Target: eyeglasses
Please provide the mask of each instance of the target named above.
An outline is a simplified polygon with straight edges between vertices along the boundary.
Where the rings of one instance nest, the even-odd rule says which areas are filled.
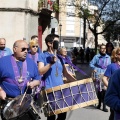
[[[21,52],[23,52],[27,50],[28,52],[29,50],[29,48],[21,48]]]
[[[34,47],[38,48],[38,46],[32,46],[32,48],[36,48]]]

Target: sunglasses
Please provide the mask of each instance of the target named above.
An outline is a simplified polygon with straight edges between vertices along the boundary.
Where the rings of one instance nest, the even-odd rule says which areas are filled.
[[[38,48],[38,46],[32,46],[32,48],[36,48],[34,47]]]
[[[28,52],[29,50],[29,48],[21,48],[21,52],[23,52],[27,50]]]

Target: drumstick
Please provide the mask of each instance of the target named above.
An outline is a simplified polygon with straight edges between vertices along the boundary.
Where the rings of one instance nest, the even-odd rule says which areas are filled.
[[[19,105],[21,106],[21,105],[26,94],[28,89],[28,88],[27,86],[25,93],[24,93]]]
[[[57,53],[57,50],[55,49],[54,54],[56,57]]]

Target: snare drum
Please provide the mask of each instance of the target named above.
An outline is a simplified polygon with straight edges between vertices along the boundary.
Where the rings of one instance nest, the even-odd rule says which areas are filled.
[[[28,93],[24,98],[20,106],[20,103],[22,99],[23,95],[21,95],[15,98],[7,104],[3,110],[3,117],[7,120],[39,120],[37,119],[41,116],[39,116],[37,111],[34,105],[34,103],[32,98]]]
[[[84,107],[98,103],[98,99],[97,98],[96,93],[93,82],[91,78],[87,78],[89,79],[85,79],[69,83],[58,86],[45,90],[45,95],[47,112],[47,114],[45,110],[45,115],[50,116],[50,115],[62,113],[72,110]]]

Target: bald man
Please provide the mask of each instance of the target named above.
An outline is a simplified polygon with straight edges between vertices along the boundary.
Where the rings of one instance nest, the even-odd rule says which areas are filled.
[[[39,85],[40,83],[41,76],[39,75],[37,67],[35,63],[30,58],[26,57],[28,52],[28,45],[25,41],[21,40],[17,40],[14,44],[13,46],[13,50],[14,54],[9,56],[6,56],[0,59],[0,99],[5,100],[7,98],[13,98],[17,97],[17,96],[25,93],[27,87],[29,88],[27,92],[31,93],[31,89],[35,88],[34,87]]]
[[[12,51],[8,48],[4,46],[6,46],[6,42],[5,38],[0,38],[0,58],[5,56],[13,54],[12,53]]]

